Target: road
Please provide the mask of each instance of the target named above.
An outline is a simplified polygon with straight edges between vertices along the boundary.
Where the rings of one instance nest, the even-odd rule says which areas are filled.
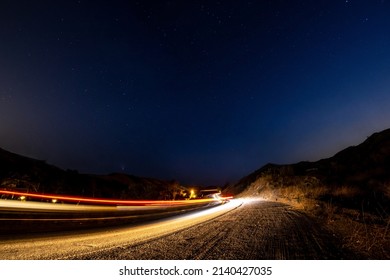
[[[123,227],[63,233],[53,233],[42,236],[21,236],[3,237],[0,243],[0,259],[130,259],[282,259],[349,259],[357,257],[342,250],[337,239],[318,224],[305,215],[284,204],[259,200],[233,200],[228,203],[193,213],[182,215],[148,223]]]
[[[46,233],[52,231],[62,231],[72,229],[72,230],[120,225],[141,222],[139,221],[153,220],[202,209],[222,204],[230,198],[216,194],[211,198],[184,200],[119,200],[65,196],[24,193],[4,190],[0,190],[0,194],[7,195],[9,199],[0,199],[0,236],[7,234],[17,234],[21,232],[36,232]],[[27,196],[31,198],[43,199],[56,202],[38,201],[26,201]],[[11,199],[15,196],[23,199]],[[92,204],[78,204],[81,203],[94,203]]]

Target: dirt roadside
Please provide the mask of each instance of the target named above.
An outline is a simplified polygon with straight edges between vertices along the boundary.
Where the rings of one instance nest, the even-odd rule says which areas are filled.
[[[361,259],[365,257],[357,254],[342,246],[342,242],[336,235],[329,231],[307,215],[286,204],[262,200],[246,200],[241,207],[224,215],[202,224],[176,232],[172,234],[145,243],[116,248],[87,255],[83,255],[82,259],[193,259],[214,259],[218,260],[235,259],[303,259]]]

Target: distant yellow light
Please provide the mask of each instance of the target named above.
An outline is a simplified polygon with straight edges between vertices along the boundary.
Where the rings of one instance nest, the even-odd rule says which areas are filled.
[[[52,199],[52,203],[56,203],[57,201],[57,199]]]
[[[190,200],[192,198],[196,198],[196,195],[194,190],[192,188],[190,191]]]
[[[22,201],[25,201],[26,199],[26,197],[25,196],[21,196],[18,198]]]

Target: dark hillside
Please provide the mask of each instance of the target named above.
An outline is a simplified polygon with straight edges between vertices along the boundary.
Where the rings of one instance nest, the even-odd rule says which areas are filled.
[[[390,128],[381,132],[375,133],[369,137],[360,145],[349,147],[339,152],[332,157],[314,162],[300,162],[296,164],[286,165],[267,164],[258,170],[243,178],[236,184],[231,186],[226,190],[236,194],[243,193],[259,194],[272,191],[276,194],[280,189],[284,189],[294,186],[295,190],[299,188],[302,193],[312,193],[309,195],[314,196],[313,189],[317,190],[318,198],[323,199],[333,199],[334,202],[348,203],[351,207],[361,207],[362,205],[369,208],[379,203],[383,208],[389,206],[390,196]]]
[[[229,187],[223,191],[245,197],[261,197],[269,200],[280,201],[297,208],[321,222],[342,242],[343,246],[370,259],[390,259],[390,129],[372,135],[359,145],[344,149],[332,157],[314,162],[300,162],[296,164],[286,165],[268,164],[242,179],[236,184]]]
[[[30,158],[12,153],[0,148],[0,188],[32,192],[62,194],[109,198],[136,199],[169,199],[178,198],[185,193],[185,188],[181,187],[179,183],[175,181],[167,181],[149,178],[145,178],[124,174],[117,173],[108,175],[99,175],[81,174],[75,170],[64,170],[49,164],[44,161]]]

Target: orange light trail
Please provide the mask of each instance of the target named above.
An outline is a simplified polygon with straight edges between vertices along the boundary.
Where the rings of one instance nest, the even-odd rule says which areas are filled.
[[[50,194],[29,193],[23,192],[0,190],[0,194],[12,195],[29,197],[31,198],[46,199],[71,202],[78,203],[82,202],[84,203],[97,204],[114,205],[137,206],[147,206],[156,205],[163,206],[173,206],[189,204],[194,204],[211,202],[227,200],[232,197],[210,198],[205,199],[183,200],[172,201],[160,200],[119,200],[113,199],[93,198],[87,197],[69,196]]]

